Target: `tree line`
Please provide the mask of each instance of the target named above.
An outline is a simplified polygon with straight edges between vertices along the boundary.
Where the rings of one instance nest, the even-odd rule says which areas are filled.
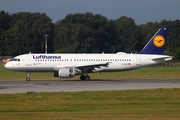
[[[143,47],[160,27],[168,27],[170,28],[165,54],[174,56],[174,60],[176,61],[180,60],[180,20],[163,20],[160,22],[149,22],[145,24],[139,25],[136,24],[133,18],[128,17],[124,16],[120,16],[118,19],[112,20],[107,19],[106,17],[99,14],[94,14],[89,12],[85,13],[80,13],[70,14],[66,15],[63,19],[59,20],[53,24],[51,18],[44,13],[39,13],[21,12],[10,14],[4,11],[0,11],[0,56],[14,56],[31,52],[34,53],[44,53],[45,49],[45,39],[44,35],[48,33],[48,52],[51,53],[99,53],[103,52],[108,53],[114,53],[119,51],[123,52],[132,53],[136,53],[142,49]]]

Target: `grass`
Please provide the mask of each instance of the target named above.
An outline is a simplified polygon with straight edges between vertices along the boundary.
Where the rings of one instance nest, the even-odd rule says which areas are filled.
[[[72,92],[48,93],[38,93],[31,91],[24,94],[0,94],[0,120],[21,120],[19,119],[27,120],[37,120],[41,119],[54,120],[99,120],[99,119],[106,120],[117,120],[121,119],[126,120],[137,120],[141,119],[152,120],[176,120],[180,119],[180,89],[176,88],[170,89],[161,89],[145,90],[134,90],[112,91],[94,91]],[[92,79],[116,79],[139,78],[180,78],[180,67],[147,67],[145,68],[125,72],[101,73],[96,73],[90,74]],[[0,80],[24,80],[27,73],[15,72],[7,70],[2,66],[0,66]],[[31,73],[31,79],[34,80],[62,80],[59,78],[54,78],[51,73]],[[79,76],[78,76],[70,79],[79,79]],[[0,90],[3,89],[5,88],[0,88]]]
[[[17,120],[21,119],[28,120],[50,119],[57,120],[55,119],[66,120],[96,120],[103,119],[107,120],[128,119],[138,119],[136,120],[143,119],[150,120],[155,119],[159,120],[170,119],[170,120],[175,119],[180,119],[180,89],[165,89],[159,88],[161,89],[147,90],[135,90],[113,91],[91,91],[77,92],[45,93],[38,93],[30,91],[25,94],[0,94],[0,119],[5,120],[12,119]]]
[[[109,72],[95,73],[90,73],[91,79],[116,79],[141,78],[180,78],[180,67],[145,67],[147,68],[143,68],[135,70],[128,71],[122,72]],[[0,80],[25,80],[27,73],[21,72],[10,71],[6,69],[2,66],[0,66]],[[45,73],[40,72],[36,73],[31,73],[31,80],[59,80],[62,78],[55,78],[52,73]],[[75,80],[79,79],[79,76],[75,76],[74,78],[70,78],[70,80],[75,79]],[[68,78],[67,80],[69,80]]]

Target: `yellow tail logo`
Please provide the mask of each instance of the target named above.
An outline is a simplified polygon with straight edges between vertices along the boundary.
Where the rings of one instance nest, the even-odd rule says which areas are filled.
[[[159,35],[158,35],[156,36],[155,36],[153,40],[153,44],[157,47],[161,47],[164,46],[165,42],[165,38],[163,36]]]

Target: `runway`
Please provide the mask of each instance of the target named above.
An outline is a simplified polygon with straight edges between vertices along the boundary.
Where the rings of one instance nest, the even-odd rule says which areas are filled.
[[[142,89],[148,89],[167,88],[180,88],[180,79],[128,79],[112,80],[108,80],[105,79],[101,80],[92,80],[88,81],[72,80],[35,80],[31,81],[13,80],[0,80],[0,94],[20,93],[35,92],[65,92],[84,91],[90,91],[109,90],[123,90]]]

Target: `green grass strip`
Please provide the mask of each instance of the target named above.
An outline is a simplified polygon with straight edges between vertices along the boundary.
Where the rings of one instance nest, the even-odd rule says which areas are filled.
[[[13,118],[14,120],[23,119],[54,119],[69,120],[74,119],[76,120],[81,119],[85,120],[96,119],[94,120],[103,119],[110,120],[122,118],[125,119],[157,119],[176,119],[180,118],[180,89],[164,89],[160,89],[146,90],[134,90],[112,91],[95,91],[73,92],[47,93],[43,93],[29,92],[22,94],[0,94],[0,119],[9,119]]]

